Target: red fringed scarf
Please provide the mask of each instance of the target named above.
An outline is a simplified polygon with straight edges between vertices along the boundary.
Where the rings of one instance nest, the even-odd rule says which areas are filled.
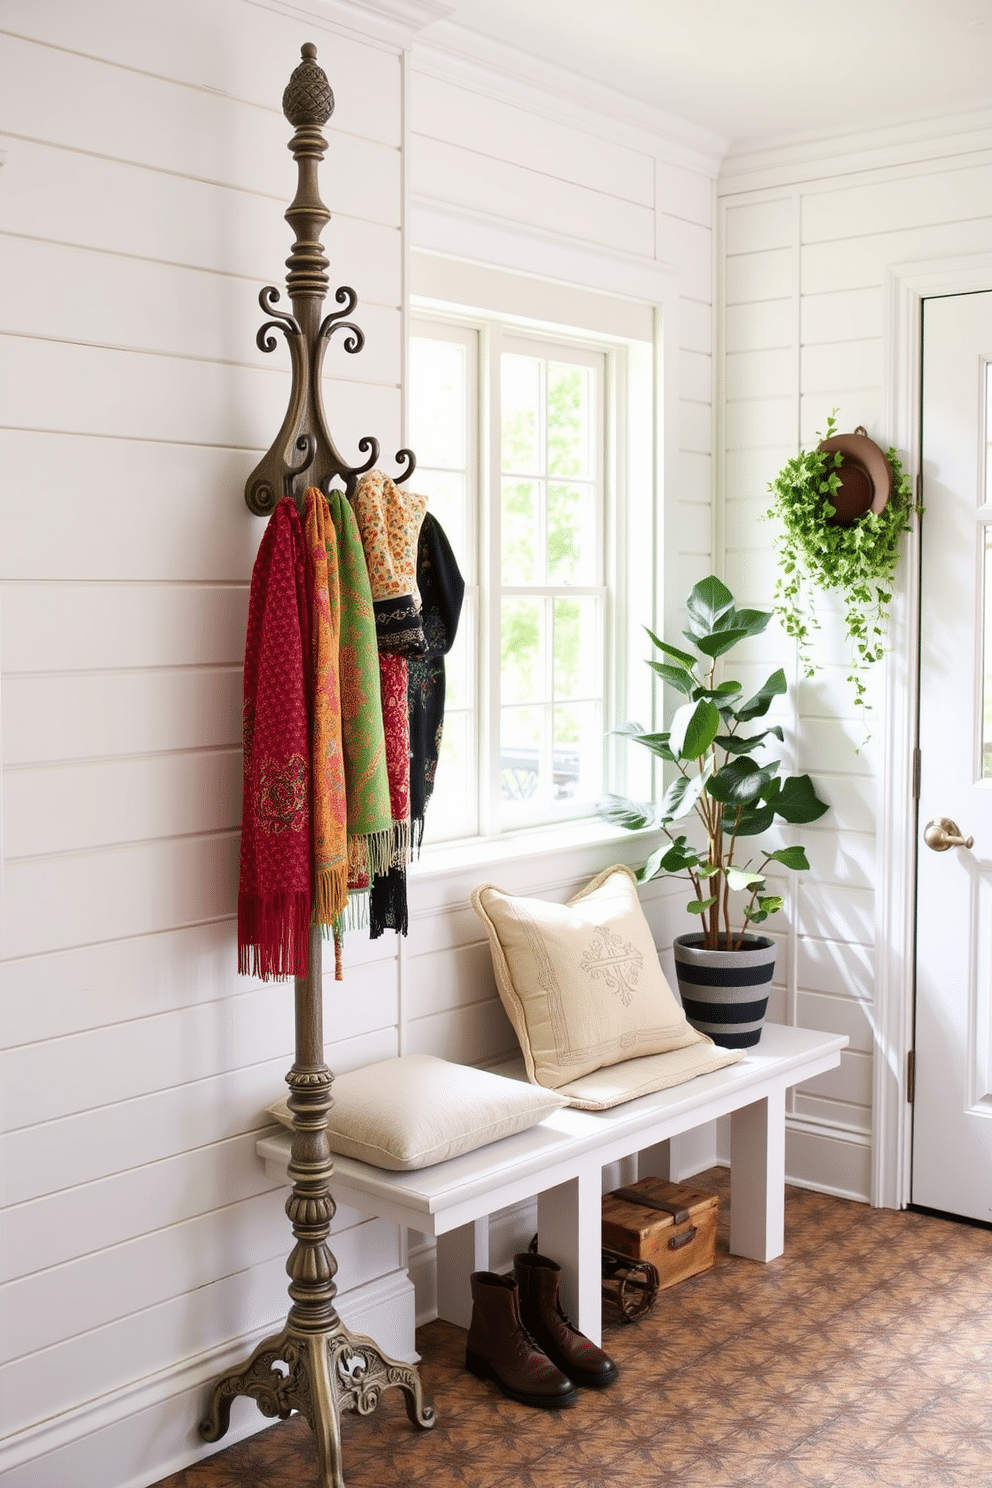
[[[293,499],[288,497],[278,503],[262,537],[251,580],[244,675],[244,783],[238,918],[238,971],[267,978],[306,975],[311,911],[310,785],[307,657],[311,647],[303,532]]]

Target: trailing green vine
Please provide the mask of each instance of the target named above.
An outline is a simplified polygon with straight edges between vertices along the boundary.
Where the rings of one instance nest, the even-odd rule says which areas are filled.
[[[830,522],[835,510],[831,498],[840,485],[841,452],[821,452],[814,448],[788,461],[769,486],[774,501],[765,516],[781,523],[775,542],[779,565],[773,604],[784,630],[796,640],[805,676],[814,676],[811,654],[813,632],[820,628],[815,609],[815,589],[839,592],[843,599],[846,637],[850,645],[851,669],[847,680],[853,687],[855,705],[869,709],[865,673],[886,654],[888,616],[902,533],[910,530],[912,514],[923,509],[913,499],[911,479],[905,474],[893,447],[885,452],[894,477],[891,498],[880,513],[868,512],[847,526]],[[826,433],[816,439],[830,439],[838,428],[833,413],[827,419]]]

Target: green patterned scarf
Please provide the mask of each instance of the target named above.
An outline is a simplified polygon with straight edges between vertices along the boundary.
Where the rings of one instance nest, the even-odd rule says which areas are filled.
[[[392,823],[380,694],[377,639],[370,583],[358,524],[344,493],[332,489],[327,498],[336,540],[340,603],[340,683],[342,739],[345,765],[350,888],[366,887],[371,874],[388,872],[392,843]]]

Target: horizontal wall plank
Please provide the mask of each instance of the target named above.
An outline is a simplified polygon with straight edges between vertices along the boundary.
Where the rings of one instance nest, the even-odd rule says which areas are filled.
[[[414,195],[489,214],[499,202],[499,218],[536,227],[576,240],[654,257],[654,214],[650,209],[507,162],[480,155],[453,144],[418,136],[411,142],[410,159],[411,183]]]
[[[713,309],[710,301],[712,295],[708,293],[704,300],[695,300],[685,295],[681,296],[678,309],[679,321],[678,327],[680,348],[711,355],[713,350]]]
[[[709,302],[713,296],[713,271],[712,267],[713,237],[710,229],[660,211],[656,220],[656,254],[660,261],[674,264],[679,272],[680,294],[699,302]]]
[[[300,18],[262,5],[247,6],[240,0],[212,0],[208,8],[197,0],[172,0],[166,9],[137,10],[130,0],[91,0],[85,8],[39,6],[32,0],[4,0],[3,27],[11,33],[91,56],[164,79],[217,92],[278,113],[283,88],[299,57]],[[395,144],[401,137],[399,64],[395,53],[379,45],[366,45],[313,14],[306,20],[318,45],[319,60],[329,75],[335,98],[335,113],[328,127],[333,129],[339,120],[354,132]]]
[[[409,1021],[405,1052],[431,1054],[459,1063],[485,1065],[518,1055],[520,1046],[498,999],[493,998],[475,1004]]]
[[[726,301],[728,305],[741,303],[780,299],[792,293],[795,279],[795,264],[791,249],[780,248],[732,256],[727,259],[725,269]]]
[[[727,402],[725,412],[725,437],[728,450],[746,448],[773,447],[777,450],[787,445],[795,425],[795,411],[792,396],[771,396]]]
[[[802,838],[813,875],[805,881],[811,884],[818,883],[873,889],[878,880],[876,842],[872,833],[833,833],[825,830],[814,834],[804,834]],[[804,773],[811,769],[804,754],[795,763],[795,768]],[[815,786],[820,776],[814,768],[812,772]],[[829,816],[824,816],[823,821],[829,821]]]
[[[880,385],[882,381],[883,344],[880,338],[864,338],[803,347],[801,355],[803,393],[808,395],[820,392],[840,393],[850,389],[861,389],[871,385]]]
[[[809,718],[804,721],[802,728],[802,755],[804,767],[813,772],[827,772],[872,777],[878,774],[880,766],[878,739],[865,740],[865,721],[848,721],[841,718]]]
[[[256,431],[258,449],[237,450],[135,441],[125,438],[0,430],[0,514],[4,535],[0,574],[3,579],[55,581],[110,580],[247,582],[265,523],[246,508],[243,493],[246,480],[281,421],[282,411],[274,405],[267,423]],[[36,485],[39,443],[43,440],[50,467],[59,475],[45,486],[46,544],[37,543],[37,505],[23,496]]]
[[[7,1354],[11,1360],[50,1346],[63,1338],[105,1326],[119,1316],[155,1305],[176,1296],[191,1294],[223,1274],[257,1265],[289,1252],[284,1188],[279,1188],[243,1201],[6,1284],[0,1291],[5,1308]],[[400,1262],[397,1227],[374,1219],[361,1227],[361,1247],[354,1247],[361,1269],[354,1279],[356,1283],[396,1268]]]
[[[678,454],[678,489],[683,501],[710,505],[712,499],[712,458],[710,454],[696,451],[680,450]]]
[[[415,63],[410,75],[410,122],[413,153],[420,149],[420,138],[454,144],[480,155],[516,165],[649,208],[654,206],[654,162],[651,156],[512,104],[418,71]]]
[[[4,640],[4,664],[7,674],[151,667],[242,665],[247,617],[248,585],[178,584],[85,584],[32,582],[6,585],[0,593],[0,619]]]
[[[802,249],[801,268],[803,294],[814,294],[880,286],[888,264],[914,262],[988,252],[992,249],[992,218],[986,218],[937,224],[932,226],[860,237],[834,242],[809,244]]]
[[[283,1257],[278,1256],[242,1271],[225,1274],[197,1290],[195,1307],[186,1296],[178,1296],[123,1316],[85,1334],[70,1337],[0,1367],[0,1385],[5,1403],[5,1427],[13,1431],[29,1427],[38,1420],[39,1400],[44,1399],[51,1415],[66,1412],[90,1397],[125,1387],[133,1380],[165,1370],[253,1329],[282,1327],[285,1316],[286,1280]]]
[[[242,668],[233,665],[224,667],[5,677],[3,684],[3,758],[7,766],[145,754],[156,751],[214,749],[240,745],[242,726]]]
[[[727,255],[733,255],[791,247],[794,241],[797,222],[795,198],[789,195],[774,199],[728,204],[725,211],[724,250]]]
[[[795,333],[795,301],[791,298],[778,298],[726,306],[724,324],[725,349],[729,353],[768,349],[791,348]]]
[[[836,1128],[840,1132],[850,1132],[870,1137],[872,1129],[871,1109],[868,1105],[821,1096],[815,1096],[798,1089],[793,1098],[793,1114],[798,1118],[815,1122],[824,1126]]]
[[[6,157],[4,168],[4,230],[23,236],[245,277],[256,286],[284,285],[284,261],[294,239],[280,212],[284,201],[230,189],[222,185],[173,176],[0,134]],[[343,185],[330,180],[321,187],[333,217],[323,235],[332,287],[342,282],[353,285],[363,303],[400,304],[401,242],[398,224],[364,221],[353,212]],[[249,325],[237,328],[248,346],[261,317],[256,310]]]
[[[239,852],[239,833],[102,849],[63,857],[25,860],[6,866],[4,907],[4,954],[9,957],[25,956],[132,935],[142,935],[232,915],[236,906]]]
[[[709,505],[678,501],[674,508],[678,524],[680,548],[683,552],[709,555],[712,548],[712,533],[711,510]]]
[[[881,337],[883,330],[882,290],[876,287],[815,294],[803,294],[801,301],[801,338],[804,345],[814,345],[863,339],[869,337]]]
[[[285,82],[276,83],[264,106],[244,103],[213,89],[191,87],[67,51],[8,36],[0,54],[0,87],[5,119],[15,119],[18,135],[111,159],[118,158],[164,173],[182,175],[289,200],[295,191],[296,169],[286,146],[292,131],[278,108]],[[358,216],[399,224],[400,193],[399,133],[389,145],[345,131],[339,118],[325,132],[329,144],[322,176],[335,182]],[[85,110],[77,106],[79,97],[91,101]],[[399,123],[395,103],[389,114]]]
[[[5,1209],[0,1217],[0,1256],[4,1257],[0,1283],[20,1278],[229,1205],[282,1186],[267,1178],[254,1152],[258,1134],[252,1132],[219,1145],[186,1153],[90,1184],[79,1185],[36,1201]]]
[[[839,1066],[797,1087],[797,1094],[824,1098],[871,1108],[872,1055],[845,1049],[842,1053]]]
[[[4,1129],[62,1118],[101,1105],[129,1100],[153,1091],[218,1075],[227,1070],[266,1062],[279,1049],[292,1052],[292,987],[277,983],[222,999],[148,1017],[140,1016],[140,1003],[133,1020],[6,1051],[0,1055],[4,1075],[0,1109]],[[357,1037],[395,1024],[396,981],[375,965],[353,968],[348,979],[348,996],[338,996],[328,1009],[329,1032],[335,1040]]]
[[[265,446],[277,431],[289,400],[289,369],[189,360],[180,365],[171,357],[7,336],[0,338],[0,387],[4,426],[146,440],[254,449]],[[324,395],[332,432],[344,458],[360,464],[359,437],[373,430],[388,452],[399,444],[400,407],[398,386],[326,379]],[[46,400],[41,405],[34,391],[40,386],[46,387]]]
[[[802,200],[802,239],[804,243],[825,242],[963,221],[989,215],[988,205],[992,198],[992,165],[982,164],[902,176],[861,185],[843,185],[829,190],[804,193]]]
[[[4,772],[4,850],[8,864],[22,857],[77,851],[129,842],[240,828],[242,801],[241,748],[235,750],[197,751],[121,760],[30,767]]]
[[[680,217],[706,228],[712,228],[714,211],[714,191],[712,179],[704,175],[659,159],[655,163],[658,209],[671,216]]]
[[[272,1125],[265,1108],[286,1092],[285,1076],[292,1062],[293,1024],[290,990],[282,989],[285,1019],[263,1063],[227,1071],[210,1079],[188,1082],[64,1118],[20,1128],[0,1138],[7,1202],[19,1203],[83,1183],[87,1183],[251,1131],[259,1132]],[[397,1055],[397,1027],[393,1026],[327,1044],[324,1056],[337,1074]],[[272,1049],[283,1050],[272,1058]]]
[[[405,1010],[409,1019],[417,1019],[443,1012],[457,1012],[460,1008],[472,1006],[487,997],[496,996],[491,957],[488,942],[478,942],[442,952],[416,956],[408,959],[408,974],[404,991]]]
[[[799,913],[797,926],[799,934],[829,940],[835,940],[868,947],[873,946],[875,937],[874,890],[836,885],[808,884],[803,882],[799,890]]]
[[[678,362],[679,376],[679,389],[681,397],[697,402],[711,403],[713,390],[713,357],[709,354],[682,349],[679,354]]]
[[[846,979],[836,990],[836,995],[810,991],[801,986],[797,996],[797,1022],[799,1026],[849,1036],[851,1050],[871,1056],[874,1036],[872,1011],[869,999],[856,996],[856,988]],[[799,943],[799,976],[802,981],[804,969],[811,963],[806,950],[814,943],[804,940]],[[835,949],[853,952],[859,948],[841,947],[835,945]],[[815,943],[818,949],[826,943]]]
[[[871,1191],[871,1147],[867,1141],[857,1141],[826,1129],[819,1131],[786,1127],[786,1181],[868,1202]]]
[[[0,329],[5,333],[202,360],[234,361],[249,366],[289,366],[289,354],[279,334],[274,352],[264,353],[255,344],[255,331],[266,318],[258,303],[259,287],[253,280],[13,236],[3,243],[4,278],[0,283]],[[330,337],[323,367],[327,377],[389,383],[399,382],[403,358],[400,308],[364,303],[354,312],[367,338],[360,354],[347,354],[342,333]]]
[[[681,398],[678,407],[678,437],[680,450],[708,454],[712,448],[713,409],[710,403],[696,403]]]
[[[730,499],[743,501],[748,500],[764,511],[768,503],[768,486],[780,469],[796,452],[794,441],[777,447],[728,449],[725,456],[725,467],[724,471],[727,495]],[[774,529],[768,528],[769,537]]]
[[[725,392],[728,399],[738,400],[769,397],[791,396],[795,380],[795,358],[791,348],[746,350],[727,354],[725,361]]]

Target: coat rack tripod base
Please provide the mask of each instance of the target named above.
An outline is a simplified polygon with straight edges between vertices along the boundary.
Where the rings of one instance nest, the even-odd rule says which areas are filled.
[[[433,1407],[427,1404],[416,1367],[387,1357],[370,1338],[350,1332],[334,1307],[336,1262],[326,1242],[336,1207],[329,1188],[333,1165],[326,1131],[333,1077],[323,1058],[322,999],[320,995],[321,931],[311,926],[309,975],[295,981],[296,1058],[287,1078],[294,1129],[288,1174],[294,1186],[285,1207],[297,1242],[286,1263],[292,1306],[283,1331],[263,1341],[242,1366],[215,1381],[199,1434],[207,1443],[221,1439],[229,1427],[232,1401],[241,1395],[254,1399],[263,1415],[285,1419],[295,1410],[307,1419],[316,1441],[320,1488],[344,1488],[339,1415],[346,1409],[367,1416],[376,1409],[386,1388],[401,1388],[409,1421],[424,1430],[436,1422]]]
[[[327,1132],[333,1076],[324,1060],[321,926],[310,925],[306,975],[295,978],[295,1061],[287,1077],[293,1136],[288,1174],[293,1186],[286,1208],[296,1242],[286,1263],[292,1304],[284,1329],[261,1343],[243,1365],[215,1381],[199,1432],[203,1441],[216,1442],[228,1431],[232,1401],[239,1396],[253,1398],[263,1415],[285,1419],[296,1410],[308,1421],[316,1442],[321,1488],[344,1488],[341,1457],[340,1412],[373,1413],[387,1387],[401,1388],[409,1421],[423,1430],[435,1425],[434,1408],[426,1402],[416,1367],[387,1357],[370,1338],[350,1333],[334,1307],[336,1262],[327,1242],[336,1206],[329,1190],[333,1167]],[[365,342],[361,330],[346,318],[358,302],[354,290],[342,286],[334,296],[341,309],[323,316],[323,302],[329,286],[320,235],[330,216],[318,193],[317,169],[327,147],[321,130],[334,108],[333,94],[309,42],[285,92],[282,107],[295,132],[289,144],[298,168],[297,194],[285,215],[297,237],[286,266],[292,315],[276,308],[280,293],[273,287],[263,288],[258,301],[269,318],[255,337],[260,350],[270,353],[278,343],[271,331],[281,330],[289,347],[293,377],[289,405],[275,443],[246,481],[245,500],[255,515],[270,515],[281,496],[293,495],[299,504],[308,485],[327,490],[338,479],[351,497],[358,479],[378,459],[379,443],[368,435],[358,440],[358,449],[368,456],[364,464],[350,467],[337,450],[327,428],[321,393],[321,370],[328,340],[335,331],[345,330],[344,351],[358,353]],[[416,464],[412,451],[400,450],[396,459],[406,464],[397,481],[408,479]]]

